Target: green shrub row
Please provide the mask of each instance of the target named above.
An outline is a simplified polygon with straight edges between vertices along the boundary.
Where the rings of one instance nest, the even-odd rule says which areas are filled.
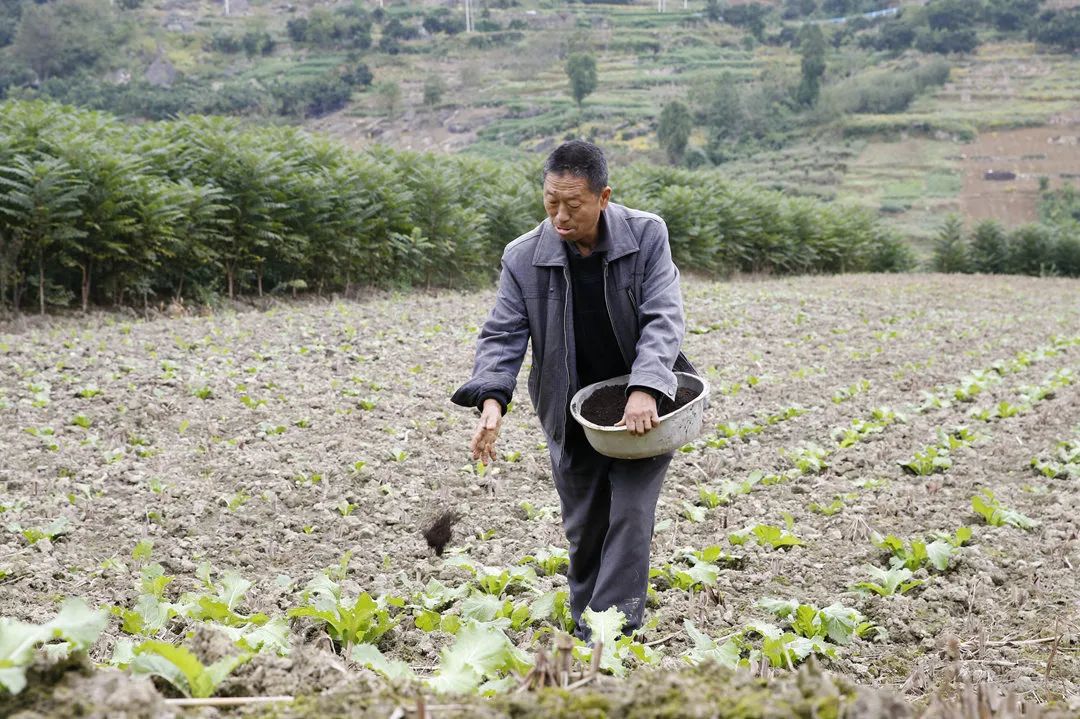
[[[930,267],[935,271],[956,273],[1017,274],[1041,276],[1054,275],[1080,277],[1080,223],[1076,219],[1048,224],[1029,224],[1009,230],[996,221],[986,220],[976,225],[970,233],[965,234],[961,219],[954,215],[946,219],[936,238]]]
[[[466,156],[439,156],[378,148],[358,153],[290,127],[248,127],[234,119],[191,116],[169,121],[129,126],[106,114],[47,103],[9,101],[0,105],[0,296],[6,306],[122,303],[184,297],[207,301],[218,294],[263,293],[301,289],[340,290],[360,285],[460,285],[494,277],[503,245],[541,220],[539,162],[507,163]],[[731,183],[718,174],[637,165],[618,169],[612,181],[616,201],[660,213],[669,223],[673,253],[682,269],[716,273],[736,271],[809,272],[903,269],[911,265],[910,252],[867,212]]]

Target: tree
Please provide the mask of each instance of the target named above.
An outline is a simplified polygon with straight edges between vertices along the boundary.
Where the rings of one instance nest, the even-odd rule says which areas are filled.
[[[989,0],[986,8],[987,16],[996,29],[1005,32],[1021,30],[1026,26],[1037,16],[1041,0]]]
[[[703,121],[719,139],[729,139],[738,135],[743,121],[742,98],[736,79],[730,71],[726,71],[706,86],[697,95],[699,104],[698,109],[699,116]]]
[[[592,93],[598,85],[596,60],[592,55],[581,53],[569,55],[566,66],[566,71],[570,81],[571,93],[580,109],[585,97]]]
[[[826,67],[825,62],[826,42],[820,27],[816,24],[806,24],[800,32],[801,80],[795,97],[801,105],[809,107],[815,103],[820,93],[820,83]]]
[[[377,83],[374,88],[379,103],[390,117],[394,116],[401,100],[402,92],[399,84],[390,80]]]
[[[34,70],[41,82],[53,75],[67,75],[77,71],[90,69],[113,48],[113,12],[106,0],[59,0],[45,5],[29,4],[24,8],[13,46],[13,54]]]
[[[947,273],[969,272],[966,250],[963,237],[963,224],[959,216],[951,213],[946,219],[935,240],[932,267],[934,271]]]
[[[1054,249],[1049,229],[1045,225],[1028,224],[1015,229],[1011,234],[1008,241],[1009,249],[1009,257],[1006,271],[1011,274],[1021,274],[1039,276],[1054,274]]]
[[[973,233],[969,253],[970,266],[973,271],[988,274],[998,274],[1005,273],[1008,259],[1008,250],[1006,232],[998,222],[991,220],[985,220],[977,225]]]
[[[670,162],[677,163],[681,160],[685,151],[693,125],[693,120],[689,110],[686,105],[679,101],[673,101],[665,106],[660,116],[657,133],[660,146],[666,151]]]
[[[8,232],[20,249],[36,262],[38,270],[38,291],[40,314],[45,315],[45,261],[63,253],[66,245],[85,235],[75,224],[80,214],[79,202],[86,188],[69,165],[61,159],[49,157],[34,162],[24,156],[16,156],[12,166],[7,168],[6,175],[0,175],[0,186],[4,190],[0,195],[0,213],[10,228]],[[20,284],[17,277],[13,292],[13,307],[18,313]]]
[[[433,107],[439,104],[445,91],[445,83],[442,78],[438,73],[432,72],[425,80],[423,88],[423,104],[427,107]]]
[[[1030,34],[1033,39],[1040,43],[1054,46],[1063,51],[1074,52],[1080,49],[1080,8],[1074,8],[1055,11],[1043,11],[1033,23]]]

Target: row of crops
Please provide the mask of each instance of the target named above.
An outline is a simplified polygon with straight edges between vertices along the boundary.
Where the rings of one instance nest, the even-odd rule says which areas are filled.
[[[544,217],[539,190],[539,161],[511,164],[463,156],[449,157],[379,148],[358,152],[290,127],[249,127],[236,120],[197,116],[132,126],[107,115],[46,102],[0,103],[0,306],[23,307],[157,302],[185,298],[203,302],[219,294],[349,290],[356,286],[460,285],[494,275],[503,245]],[[717,174],[637,165],[614,170],[615,201],[660,213],[668,221],[675,258],[685,268],[706,271],[830,272],[899,269],[909,260],[902,243],[866,212],[730,183]]]

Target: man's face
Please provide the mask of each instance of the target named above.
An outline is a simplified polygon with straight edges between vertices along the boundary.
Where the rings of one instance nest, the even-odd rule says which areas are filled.
[[[597,238],[600,213],[606,208],[612,190],[608,185],[598,195],[591,191],[586,178],[568,173],[559,174],[549,173],[544,180],[544,203],[547,214],[556,230],[564,240],[590,244]]]

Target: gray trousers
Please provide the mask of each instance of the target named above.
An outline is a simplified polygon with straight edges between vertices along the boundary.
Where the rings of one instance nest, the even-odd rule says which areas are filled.
[[[572,615],[578,627],[577,635],[588,640],[588,629],[581,623],[581,613],[588,607],[600,612],[614,605],[627,616],[626,634],[642,626],[649,576],[650,547],[654,529],[656,504],[673,452],[651,458],[635,460],[615,459],[599,455],[588,443],[580,426],[570,419],[565,443],[561,446],[549,444],[555,486],[560,497],[563,527],[569,543],[569,592]]]

